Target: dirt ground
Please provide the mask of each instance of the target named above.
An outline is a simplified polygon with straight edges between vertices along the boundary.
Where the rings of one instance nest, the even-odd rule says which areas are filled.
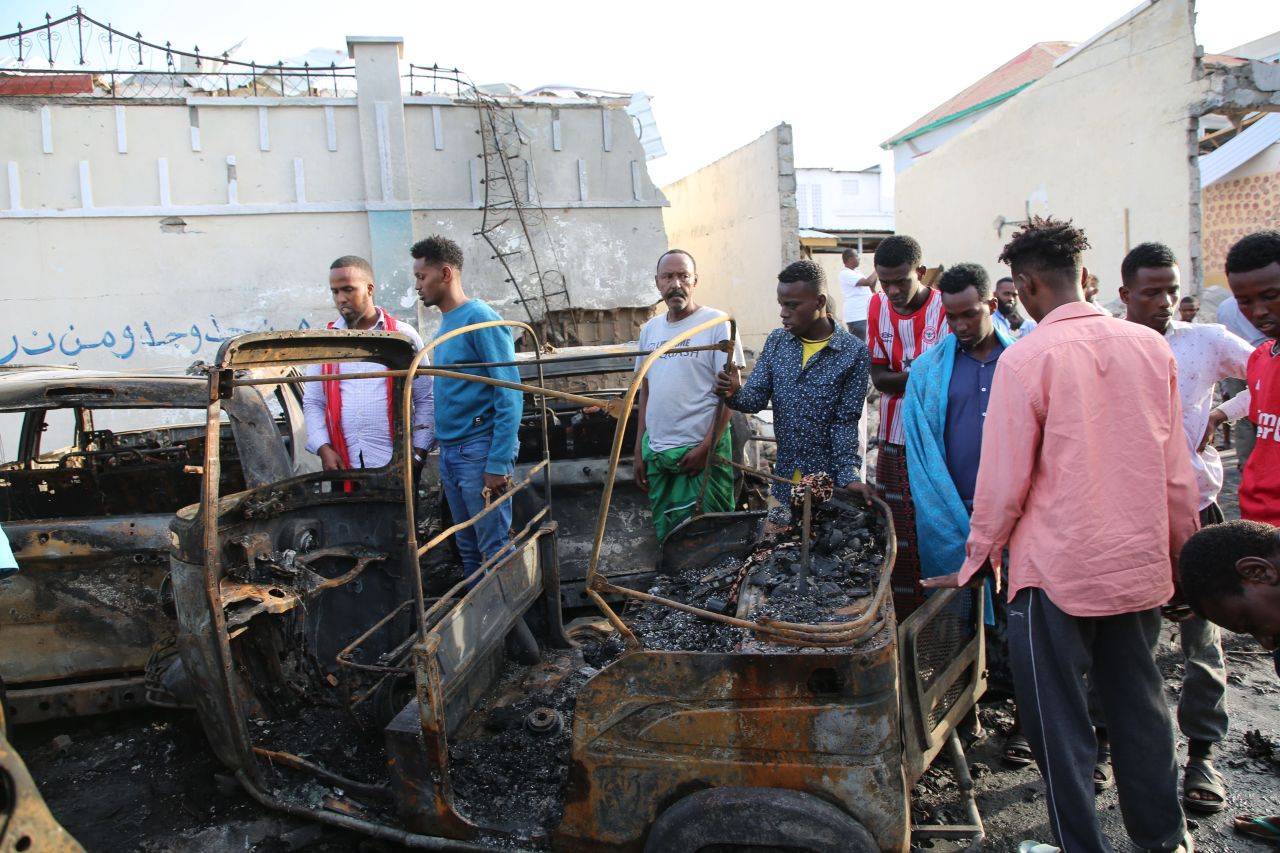
[[[194,853],[198,851],[385,851],[395,847],[266,811],[246,796],[211,755],[193,714],[155,711],[16,727],[9,732],[56,816],[89,851],[145,851],[149,853]],[[1269,660],[1249,637],[1228,636],[1231,732],[1215,759],[1230,788],[1228,809],[1217,816],[1197,818],[1196,847],[1204,851],[1261,851],[1268,848],[1233,835],[1230,816],[1243,812],[1280,813],[1280,684]],[[968,751],[988,836],[986,850],[1011,853],[1022,839],[1051,840],[1043,801],[1045,789],[1035,769],[1005,770],[999,760],[1003,730],[1012,721],[1006,705],[985,706],[981,716],[988,734]],[[959,814],[952,775],[942,758],[916,789],[916,819]],[[1171,707],[1175,704],[1181,676],[1179,654],[1170,625],[1159,653]],[[1114,789],[1098,797],[1098,807],[1117,850],[1128,850]],[[1235,459],[1228,453],[1223,505],[1228,517],[1237,517]],[[948,841],[918,848],[944,852],[959,848]],[[1244,740],[1249,731],[1257,731],[1251,746]],[[1265,756],[1267,744],[1276,747],[1272,756]]]

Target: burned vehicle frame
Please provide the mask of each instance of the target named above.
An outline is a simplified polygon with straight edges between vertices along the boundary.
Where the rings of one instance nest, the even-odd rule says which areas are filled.
[[[0,703],[0,849],[8,851],[49,851],[53,853],[83,853],[83,848],[53,817],[23,761],[8,740],[5,714]]]
[[[28,367],[0,370],[0,411],[22,416],[15,458],[0,467],[0,518],[22,570],[0,582],[0,630],[4,639],[0,667],[7,685],[6,709],[12,722],[21,723],[135,707],[147,703],[146,669],[154,654],[167,657],[176,627],[167,598],[169,523],[176,510],[199,498],[207,429],[203,421],[208,386],[203,376]],[[223,488],[233,492],[288,478],[297,464],[301,407],[281,394],[282,421],[278,423],[260,390],[246,387],[225,402],[226,419],[215,439],[221,446]],[[68,412],[70,446],[47,449],[51,413]],[[146,425],[104,430],[107,413]],[[193,409],[198,425],[158,422]]]
[[[985,687],[980,601],[965,591],[942,591],[897,627],[888,590],[895,541],[887,508],[875,505],[887,547],[876,589],[843,622],[812,624],[726,615],[612,582],[599,569],[612,489],[638,384],[656,359],[680,346],[706,323],[648,353],[622,398],[603,401],[546,388],[541,368],[556,357],[534,349],[539,384],[509,383],[467,372],[483,365],[420,366],[432,345],[415,356],[406,338],[386,333],[306,332],[248,336],[225,343],[211,374],[208,423],[213,430],[222,400],[248,381],[235,378],[241,367],[337,361],[374,362],[386,369],[344,376],[395,377],[393,458],[385,469],[317,473],[223,497],[219,495],[217,445],[208,446],[204,500],[175,518],[172,565],[182,661],[196,685],[197,707],[213,748],[255,799],[270,807],[420,849],[549,848],[559,850],[694,850],[718,844],[782,845],[811,850],[906,851],[914,833],[982,839],[982,830],[955,728]],[[553,504],[550,500],[519,527],[508,548],[456,583],[429,596],[419,561],[476,519],[452,525],[418,546],[410,468],[408,378],[419,375],[484,382],[530,393],[540,414],[547,396],[607,409],[617,420],[586,579],[586,595],[625,645],[620,657],[589,667],[562,623]],[[550,778],[559,800],[536,820],[519,811],[488,813],[463,797],[458,765],[468,738],[484,744],[480,709],[514,711],[530,730],[555,731],[560,711],[537,704],[567,684],[576,690],[563,737],[565,776]],[[752,642],[730,652],[675,652],[645,648],[609,599],[646,602],[740,629]],[[751,546],[762,513],[696,514],[664,541],[660,574]],[[953,757],[969,823],[951,827],[911,827],[908,790],[944,747]],[[515,498],[538,477],[552,496],[544,421],[543,459],[483,512]],[[494,325],[533,330],[516,322],[497,321],[454,331],[455,335]]]
[[[610,497],[610,535],[600,551],[600,567],[619,583],[641,589],[653,580],[659,551],[650,519],[649,495],[635,484],[632,455],[625,453],[614,468],[609,463],[617,419],[602,405],[585,407],[551,396],[545,399],[548,421],[545,428],[550,454],[548,477],[555,491],[558,552],[562,606],[566,611],[595,610],[586,592],[586,577],[592,554],[599,501],[606,476],[614,482]],[[539,382],[539,370],[548,388],[568,390],[605,401],[621,398],[634,375],[637,351],[634,344],[581,346],[557,349],[553,357],[535,363],[531,353],[516,354],[523,383]],[[540,417],[526,417],[520,429],[520,450],[515,476],[522,479],[534,465],[543,461],[543,425]],[[754,470],[759,460],[758,446],[751,441],[752,429],[747,416],[734,411],[729,424],[734,462]],[[541,477],[514,499],[513,514],[517,520],[527,518],[547,503]],[[740,471],[735,471],[735,498],[737,508],[761,508],[764,504],[762,494]],[[626,423],[623,448],[631,448],[638,419],[633,416]]]

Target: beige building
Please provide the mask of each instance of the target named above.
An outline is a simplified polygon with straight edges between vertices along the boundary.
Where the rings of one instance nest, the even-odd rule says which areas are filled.
[[[410,320],[418,311],[407,248],[414,240],[439,232],[460,241],[465,251],[467,289],[512,319],[539,321],[552,336],[571,341],[585,312],[650,306],[654,300],[650,263],[666,246],[661,197],[647,176],[646,147],[659,149],[645,101],[625,95],[473,90],[458,73],[404,64],[401,39],[349,37],[347,61],[329,66],[249,66],[174,53],[172,68],[164,62],[164,47],[144,47],[163,70],[135,72],[137,43],[115,31],[118,70],[79,71],[70,39],[72,73],[52,69],[28,48],[27,66],[0,71],[0,238],[7,249],[10,284],[0,296],[0,364],[74,362],[93,367],[155,367],[211,358],[222,339],[246,330],[321,327],[334,316],[327,288],[327,265],[340,254],[362,254],[374,263],[380,304]],[[84,26],[96,40],[105,27],[75,14],[63,27]],[[429,333],[433,318],[421,315],[418,326]]]
[[[1083,226],[1092,244],[1085,264],[1100,277],[1103,302],[1116,298],[1120,262],[1131,246],[1148,239],[1168,243],[1184,262],[1184,278],[1193,292],[1203,281],[1199,161],[1200,118],[1212,113],[1243,114],[1280,108],[1280,80],[1273,63],[1201,56],[1193,29],[1194,12],[1191,0],[1148,0],[1109,27],[1053,60],[1050,68],[955,135],[913,162],[897,176],[897,230],[920,239],[929,265],[974,261],[983,264],[994,274],[1004,274],[996,260],[1012,229],[1030,216],[1052,214]]]
[[[768,333],[778,326],[776,295],[777,273],[787,264],[801,258],[791,126],[783,123],[734,152],[662,189],[670,205],[664,216],[669,244],[689,251],[697,261],[699,277],[699,302],[728,312],[737,319],[744,348],[758,354]]]

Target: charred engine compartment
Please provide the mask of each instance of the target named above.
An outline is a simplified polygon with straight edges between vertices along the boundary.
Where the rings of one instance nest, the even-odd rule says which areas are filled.
[[[201,426],[116,433],[106,429],[84,433],[75,447],[42,456],[35,462],[9,464],[0,469],[0,522],[55,518],[75,518],[170,513],[200,500],[201,478],[205,456],[205,429]],[[244,490],[245,480],[231,430],[223,427],[220,452],[223,463],[220,487],[227,493]]]

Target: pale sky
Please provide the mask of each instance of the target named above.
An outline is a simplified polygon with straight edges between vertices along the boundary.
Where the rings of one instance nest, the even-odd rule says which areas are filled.
[[[636,3],[552,2],[373,0],[305,3],[237,0],[197,3],[174,0],[85,0],[86,14],[152,41],[215,54],[246,38],[235,58],[270,63],[321,48],[345,49],[345,35],[398,35],[404,38],[406,59],[420,65],[458,66],[478,83],[511,82],[524,89],[550,84],[649,93],[668,155],[648,163],[655,183],[662,186],[744,145],[783,120],[793,124],[797,166],[866,167],[882,161],[881,141],[1037,41],[1082,41],[1130,11],[1134,0],[1010,0],[766,3],[645,0]],[[1201,0],[1197,5],[1197,40],[1209,52],[1218,52],[1280,30],[1280,3],[1275,0]],[[42,23],[46,10],[58,18],[72,6],[19,0],[0,0],[2,28]]]

